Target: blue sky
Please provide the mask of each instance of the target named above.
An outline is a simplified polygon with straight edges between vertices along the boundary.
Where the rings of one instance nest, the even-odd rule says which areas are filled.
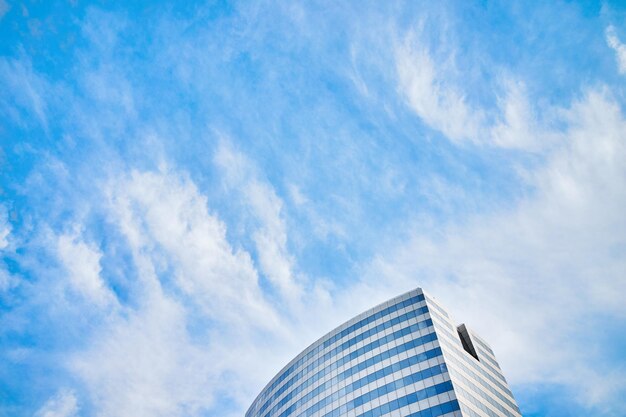
[[[619,2],[361,2],[81,2],[0,1],[0,415],[50,417],[91,416],[240,416],[269,379],[291,358],[326,331],[379,302],[420,285],[491,342],[525,416],[626,416],[626,132],[626,7]]]

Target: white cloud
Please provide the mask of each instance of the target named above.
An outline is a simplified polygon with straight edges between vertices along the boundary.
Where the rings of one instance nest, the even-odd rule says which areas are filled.
[[[31,113],[45,131],[48,132],[48,107],[46,99],[49,86],[45,79],[34,72],[30,61],[24,58],[20,59],[12,59],[0,58],[0,77],[7,91],[0,99],[0,108],[8,114],[17,124],[22,126],[26,124],[26,119],[20,110]]]
[[[545,135],[539,134],[536,121],[523,84],[519,82],[507,81],[504,88],[504,95],[498,99],[498,107],[502,114],[501,119],[492,126],[487,128],[491,141],[498,146],[509,148],[519,148],[531,150],[536,150],[542,147],[546,143],[540,143],[541,139],[545,139]]]
[[[8,271],[7,272],[5,268],[0,268],[0,292],[6,291],[7,290],[11,288],[15,285],[15,280]]]
[[[5,249],[8,245],[9,244],[8,239],[7,239],[11,231],[10,225],[6,224],[2,225],[0,225],[0,249]]]
[[[450,139],[454,141],[480,141],[481,127],[483,116],[479,110],[470,106],[467,102],[463,94],[453,83],[446,79],[447,70],[443,64],[438,65],[434,62],[428,49],[423,45],[416,45],[412,38],[408,38],[402,46],[396,50],[396,64],[399,80],[401,93],[411,107],[425,123],[440,131]]]
[[[415,40],[414,36],[408,36],[403,44],[396,49],[396,67],[400,93],[412,110],[430,127],[441,132],[450,140],[457,143],[464,142],[533,151],[538,151],[552,145],[557,138],[540,129],[523,83],[512,79],[504,79],[501,83],[495,109],[490,111],[476,104],[470,104],[466,97],[467,87],[463,88],[453,80],[459,77],[459,71],[451,63],[455,53],[450,53],[443,59],[435,60],[429,48],[425,43]],[[492,122],[486,115],[490,112],[495,115]],[[546,119],[553,115],[547,114]]]
[[[226,226],[215,216],[209,213],[206,199],[186,175],[166,169],[160,172],[134,172],[114,178],[107,186],[109,221],[120,230],[130,247],[137,277],[129,294],[133,301],[120,309],[110,312],[102,327],[82,351],[68,359],[70,368],[83,383],[99,415],[134,416],[190,416],[203,414],[214,406],[215,400],[227,397],[243,408],[267,376],[283,365],[286,354],[301,340],[286,329],[288,325],[267,301],[258,284],[257,272],[250,256],[245,251],[233,249],[226,239]],[[91,258],[90,273],[95,273],[97,253],[70,239],[66,243],[70,249],[77,246]]]
[[[391,286],[397,292],[419,284],[442,300],[462,320],[474,327],[493,344],[508,377],[515,383],[533,382],[565,384],[582,393],[594,385],[593,396],[580,395],[595,405],[618,403],[615,398],[626,390],[624,370],[613,369],[614,376],[604,379],[605,370],[592,365],[601,346],[589,335],[592,321],[599,314],[604,320],[623,323],[626,315],[622,294],[626,293],[626,219],[623,215],[626,198],[626,121],[617,103],[605,91],[591,91],[581,100],[562,112],[566,140],[548,156],[544,166],[528,174],[534,191],[511,210],[477,216],[463,224],[429,232],[426,228],[415,232],[412,240],[395,248],[369,266],[373,278],[362,284],[372,288]],[[624,413],[614,405],[613,413]]]
[[[287,248],[287,233],[283,210],[283,202],[269,183],[260,179],[252,163],[241,153],[236,151],[226,140],[222,140],[215,156],[216,163],[223,171],[227,187],[242,195],[253,216],[256,218],[258,225],[252,234],[259,260],[259,267],[262,272],[280,291],[287,301],[292,302],[299,300],[302,295],[302,288],[294,273],[294,261]]]
[[[60,390],[55,396],[51,398],[35,413],[35,417],[74,417],[78,415],[79,407],[78,409],[77,399],[73,391],[69,390]]]
[[[119,106],[127,115],[129,119],[136,114],[135,104],[135,100],[133,96],[133,90],[128,80],[119,74],[118,68],[105,67],[97,68],[90,71],[85,71],[82,75],[82,80],[85,85],[84,87],[89,93],[94,100],[100,102],[102,106],[110,106],[114,107]]]
[[[618,372],[606,378],[586,366],[589,358],[565,339],[576,332],[569,318],[586,319],[577,303],[606,314],[623,315],[623,241],[608,242],[606,236],[623,236],[623,118],[612,101],[604,93],[593,93],[566,113],[570,142],[550,155],[543,171],[526,173],[537,191],[512,211],[479,217],[463,226],[451,227],[441,234],[419,234],[407,245],[363,269],[377,277],[335,290],[331,298],[331,283],[303,283],[288,247],[289,239],[285,203],[244,154],[223,141],[215,157],[233,201],[241,200],[254,224],[245,234],[252,237],[258,256],[258,265],[246,251],[227,240],[226,225],[209,209],[210,202],[186,174],[165,168],[159,172],[136,171],[114,177],[107,186],[108,200],[104,203],[110,224],[130,246],[132,267],[137,273],[127,304],[113,310],[78,354],[72,348],[69,366],[84,385],[98,415],[141,416],[210,414],[217,399],[229,398],[242,408],[291,355],[343,320],[416,285],[423,285],[492,341],[514,381],[552,381],[576,384],[582,374],[593,386],[590,397],[595,404],[612,397],[625,378]],[[485,110],[469,103],[464,86],[451,80],[454,69],[426,48],[407,43],[396,50],[398,76],[404,98],[425,122],[458,143],[464,141],[527,149],[542,147],[543,136],[522,83],[514,81],[503,85],[494,124],[486,123]],[[57,254],[68,272],[68,283],[85,297],[105,305],[116,299],[100,275],[104,249],[76,233],[57,237]],[[96,66],[83,71],[82,84],[90,100],[134,114],[137,103],[129,81],[113,68]],[[15,69],[16,102],[47,124],[44,81],[29,76],[30,67],[2,61],[0,67],[5,75]],[[120,26],[109,19],[100,35],[102,15],[95,13],[87,30],[103,53],[114,51]],[[297,300],[304,307],[283,319],[259,284],[259,271],[289,301]],[[76,415],[78,411],[76,396],[63,390],[39,411],[47,417]],[[321,236],[333,227],[345,234],[342,226],[314,217]],[[292,187],[293,203],[307,207],[309,197]],[[451,190],[448,184],[434,184],[443,200]],[[355,82],[367,96],[368,89],[359,77]],[[96,130],[103,116],[99,112],[92,123]],[[0,227],[0,246],[9,244]],[[189,58],[176,61],[188,66]]]
[[[4,206],[0,205],[0,250],[7,248],[9,244],[8,237],[11,232],[11,225],[8,221],[7,211]]]
[[[612,25],[607,27],[605,34],[607,43],[615,52],[619,71],[622,74],[626,74],[626,45],[620,42],[615,29]]]
[[[7,210],[4,206],[0,205],[0,251],[8,250],[6,249],[10,246],[9,236],[12,230],[11,224],[8,220]],[[2,265],[0,265],[0,293],[11,288],[16,284],[16,280],[8,270]]]
[[[294,184],[289,184],[288,189],[290,198],[295,205],[298,206],[302,206],[309,203],[310,202],[306,195],[302,192],[300,188]]]
[[[58,237],[57,245],[58,256],[68,273],[68,280],[71,288],[79,293],[89,301],[101,307],[115,304],[116,300],[115,296],[106,286],[100,276],[101,269],[100,260],[102,255],[99,250],[87,244],[80,239],[77,233],[70,235],[63,235]]]
[[[99,336],[87,350],[75,356],[71,361],[70,368],[81,378],[90,394],[99,415],[139,417],[146,416],[170,416],[197,415],[202,409],[210,406],[214,399],[215,391],[214,385],[222,368],[211,356],[210,346],[201,347],[192,343],[186,329],[187,325],[185,308],[154,288],[152,294],[147,296],[141,309],[116,318],[110,325],[101,330]]]
[[[250,323],[270,327],[277,324],[277,319],[258,288],[258,277],[249,254],[240,250],[233,250],[227,241],[225,225],[208,212],[206,199],[189,179],[174,172],[155,173],[133,171],[130,176],[111,183],[108,189],[112,220],[118,224],[139,258],[152,262],[149,257],[157,258],[162,255],[173,267],[176,285],[187,295],[199,301],[205,312],[216,320],[239,324]]]

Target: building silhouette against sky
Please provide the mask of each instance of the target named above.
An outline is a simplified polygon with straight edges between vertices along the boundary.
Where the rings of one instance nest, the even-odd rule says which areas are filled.
[[[522,416],[490,346],[464,324],[457,326],[445,310],[419,288],[366,311],[327,334],[307,348],[281,370],[260,393],[247,412],[245,417],[406,417],[431,417]]]

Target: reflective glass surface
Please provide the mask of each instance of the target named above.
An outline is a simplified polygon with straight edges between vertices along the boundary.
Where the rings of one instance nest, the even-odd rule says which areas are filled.
[[[445,310],[417,290],[394,299],[360,315],[326,335],[306,349],[284,368],[263,390],[246,413],[246,417],[382,417],[387,415],[413,417],[457,417],[483,415],[491,417],[519,417],[518,409],[490,348],[478,338],[474,338],[479,356],[470,356],[457,334],[466,327],[454,324]]]

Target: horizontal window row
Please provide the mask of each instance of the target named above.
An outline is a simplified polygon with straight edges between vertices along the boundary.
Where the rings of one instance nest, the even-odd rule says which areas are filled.
[[[490,394],[484,391],[474,383],[460,373],[453,369],[451,372],[455,379],[457,379],[464,383],[467,387],[481,398],[494,407],[503,413],[511,417],[517,417],[519,414],[512,413],[506,408],[495,400]],[[518,411],[517,407],[513,407]]]
[[[487,357],[481,352],[481,355],[479,355],[480,360],[480,363],[488,369],[500,380],[504,383],[508,383],[507,382],[498,365],[497,362],[493,361],[491,358]],[[496,366],[492,365],[495,364]]]
[[[427,299],[427,303],[429,307],[434,307],[434,309],[447,318],[449,318],[449,316],[447,312],[442,308],[435,303],[429,296]]]
[[[251,410],[257,411],[253,414],[263,413],[271,399],[265,402],[263,406],[257,409],[257,405],[268,397],[272,391],[305,362],[319,354],[325,348],[329,346],[333,343],[363,327],[396,311],[424,301],[424,297],[421,294],[389,307],[361,320],[333,336],[316,347],[295,362],[287,369],[268,387],[263,392],[255,402]],[[353,338],[330,351],[300,371],[292,379],[297,379],[296,376],[308,373],[329,358],[363,339],[403,321],[417,316],[423,314],[429,310],[425,307],[408,312],[385,323],[374,328],[380,330],[374,331],[371,329],[362,334],[369,334],[360,338],[362,339]],[[276,393],[271,397],[276,399]],[[288,381],[285,385],[291,384]]]
[[[473,369],[497,386],[508,395],[512,397],[512,394],[503,375],[499,372],[495,372],[496,377],[482,368],[485,364],[481,362],[477,362],[473,357],[469,357],[463,349],[463,352],[451,343],[446,343],[452,350],[456,352],[459,357],[464,359],[465,362]],[[447,342],[449,340],[457,341],[458,340],[451,334],[445,331],[441,332],[447,337],[442,339]]]
[[[396,311],[420,302],[425,300],[423,294],[418,295],[407,299],[401,302],[395,304],[365,318],[353,324],[347,328],[331,336],[309,351],[295,362],[288,368],[261,393],[251,408],[256,409],[256,404],[265,399],[269,393],[305,362],[318,354],[324,349],[331,345],[335,342],[363,327]]]
[[[449,331],[453,332],[457,332],[456,327],[455,327],[437,313],[431,309],[430,310],[431,314],[437,319],[437,324],[441,324],[441,325],[446,327]]]
[[[476,341],[479,346],[483,348],[493,356],[495,357],[495,355],[491,348],[485,343],[477,337],[473,337],[473,340]]]
[[[420,294],[419,295],[409,298],[401,302],[395,304],[378,312],[355,323],[323,342],[323,347],[327,347],[336,341],[339,340],[347,335],[352,333],[368,324],[373,322],[403,308],[406,308],[425,300],[424,295]]]
[[[298,415],[298,417],[309,417],[317,411],[336,400],[343,397],[368,384],[392,374],[398,371],[442,355],[441,348],[435,348],[395,363],[365,376],[327,396],[311,406],[306,410]],[[387,358],[395,355],[390,355],[390,350],[381,354],[373,357],[351,368],[347,371],[332,379],[323,384],[300,399],[281,414],[280,417],[287,417],[290,413],[290,409],[295,406],[297,408],[321,392],[335,385],[342,380],[347,378],[346,374],[349,370],[351,375],[377,363]]]
[[[443,373],[447,371],[446,367],[442,364],[417,372],[405,377],[396,380],[381,386],[373,390],[355,398],[325,415],[324,417],[339,417],[349,411],[354,409],[384,395],[395,391],[401,388]]]
[[[480,362],[497,376],[502,382],[507,383],[505,378],[500,369],[499,365],[492,356],[487,354],[485,350],[479,345],[474,345],[481,354],[480,357]],[[461,345],[460,340],[451,333],[457,334],[457,330],[437,313],[431,309],[430,312],[431,316],[436,320],[434,324],[443,324],[448,329],[442,329],[442,332],[453,342],[458,345]],[[472,335],[472,340],[480,342],[473,333]],[[449,329],[452,333],[445,331]]]
[[[411,414],[405,417],[439,417],[444,415],[450,413],[460,410],[459,404],[457,400],[453,400],[448,402],[425,409]]]
[[[407,327],[385,336],[346,355],[335,362],[330,364],[304,381],[281,399],[266,413],[264,417],[272,416],[284,405],[298,394],[308,387],[313,385],[323,377],[336,369],[366,353],[378,347],[383,346],[392,341],[426,328],[432,326],[432,321],[429,319]],[[420,345],[436,340],[436,333],[430,333],[426,335],[407,342],[401,346],[407,350]]]
[[[471,417],[484,417],[479,414],[466,405],[461,402],[460,403],[460,408],[462,412],[464,417],[466,416]]]
[[[491,364],[494,368],[500,370],[500,367],[498,363],[494,358],[492,355],[490,355],[483,349],[478,345],[474,345],[477,347],[477,350],[480,354],[481,359],[486,359],[487,362]]]
[[[441,329],[446,335],[450,336],[451,340],[461,346],[461,342],[459,338],[452,337],[452,334],[458,334],[456,329],[451,325],[435,311],[432,309],[429,310],[431,317],[435,319],[436,324],[442,324],[446,326]]]
[[[442,383],[417,391],[389,402],[359,415],[359,417],[378,417],[413,403],[415,403],[440,394],[453,390],[452,384],[449,380]]]
[[[258,411],[255,415],[259,415],[265,411],[272,403],[304,376],[309,375],[319,366],[337,354],[353,347],[358,343],[370,337],[383,332],[388,329],[396,325],[420,316],[426,312],[426,307],[406,313],[401,316],[394,318],[350,339],[318,359],[296,374],[279,388],[273,394]],[[410,333],[432,326],[432,321],[428,319],[399,330],[390,335],[385,336],[363,347],[352,352],[331,364],[317,373],[323,372],[322,376],[335,369],[340,366],[339,363],[344,363],[360,355],[355,353],[368,347],[364,352],[386,343],[384,340],[392,340]]]
[[[481,410],[485,413],[490,417],[501,417],[501,415],[497,413],[490,408],[485,404],[476,398],[466,390],[456,384],[455,389],[459,398],[463,398],[466,401],[472,404]],[[506,410],[505,413],[506,415],[511,416],[512,414]]]
[[[446,360],[457,366],[477,382],[484,388],[497,397],[510,407],[517,412],[519,412],[519,409],[515,403],[494,388],[490,385],[479,375],[474,372],[470,369],[461,361],[450,355],[446,355]],[[475,386],[475,384],[470,384],[471,386]]]
[[[443,343],[457,354],[470,368],[477,372],[482,376],[490,381],[499,388],[506,393],[509,397],[513,398],[513,394],[509,388],[506,384],[506,381],[500,372],[495,374],[501,378],[497,379],[490,373],[484,370],[480,365],[485,365],[481,362],[477,362],[474,358],[469,356],[466,351],[462,351],[452,344],[448,342],[447,338],[442,338]],[[449,337],[452,337],[452,335],[447,335],[444,331],[443,334]],[[482,382],[482,378],[480,378]]]

